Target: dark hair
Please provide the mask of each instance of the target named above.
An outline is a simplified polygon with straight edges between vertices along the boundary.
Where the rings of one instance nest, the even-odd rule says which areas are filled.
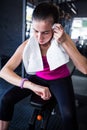
[[[58,22],[59,18],[59,11],[56,5],[51,4],[53,3],[44,2],[39,4],[35,7],[35,8],[33,12],[32,19],[39,20],[44,20],[50,17],[53,18],[53,24]]]

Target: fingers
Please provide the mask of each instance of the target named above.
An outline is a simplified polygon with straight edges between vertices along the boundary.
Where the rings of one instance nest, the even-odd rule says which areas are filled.
[[[59,39],[62,35],[63,35],[64,31],[63,27],[59,24],[57,26],[56,24],[53,30],[54,32],[54,36],[56,36],[57,35]]]
[[[54,31],[58,30],[62,31],[60,30],[63,30],[63,26],[60,24],[54,24],[52,28]]]
[[[34,92],[44,100],[49,100],[51,97],[51,93],[48,87],[37,85],[35,86],[34,87]]]
[[[49,100],[51,97],[51,91],[50,93],[49,89],[46,89],[44,93],[43,91],[43,95],[42,93],[41,98],[45,100]]]
[[[63,28],[61,24],[54,24],[52,28],[53,28],[54,35],[52,36],[57,40],[55,41],[59,42],[63,41],[64,37],[65,37],[64,34],[65,33]]]

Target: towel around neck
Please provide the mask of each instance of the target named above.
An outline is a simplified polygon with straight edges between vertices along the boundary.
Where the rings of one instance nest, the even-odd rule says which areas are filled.
[[[30,38],[27,44],[24,49],[23,56],[23,61],[25,69],[28,74],[34,74],[38,71],[44,70],[43,69],[43,64],[42,57],[39,45],[35,38],[33,36],[31,37]],[[68,61],[69,63],[69,57],[67,53],[66,53],[64,49],[61,45],[60,43],[59,45],[55,39],[52,39],[51,42],[51,44],[48,50],[47,51],[47,55],[46,53],[48,63],[51,71],[52,70],[53,70],[67,63]]]

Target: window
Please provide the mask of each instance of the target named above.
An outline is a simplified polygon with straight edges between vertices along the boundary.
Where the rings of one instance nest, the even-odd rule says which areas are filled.
[[[74,18],[72,23],[71,34],[71,38],[75,40],[76,38],[77,40],[80,35],[81,39],[87,39],[87,18],[85,17],[81,17],[83,18],[77,17],[79,18]]]
[[[32,20],[32,15],[34,7],[30,6],[32,5],[27,4],[26,9],[26,38],[30,37],[30,36],[32,32],[31,33]]]

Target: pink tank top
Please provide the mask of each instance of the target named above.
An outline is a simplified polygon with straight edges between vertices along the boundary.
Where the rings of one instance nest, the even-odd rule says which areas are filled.
[[[43,61],[44,69],[41,71],[36,72],[36,75],[41,78],[48,80],[52,80],[66,77],[70,75],[70,73],[68,68],[66,64],[62,66],[57,68],[57,69],[50,71],[49,67],[46,56],[42,56]]]

